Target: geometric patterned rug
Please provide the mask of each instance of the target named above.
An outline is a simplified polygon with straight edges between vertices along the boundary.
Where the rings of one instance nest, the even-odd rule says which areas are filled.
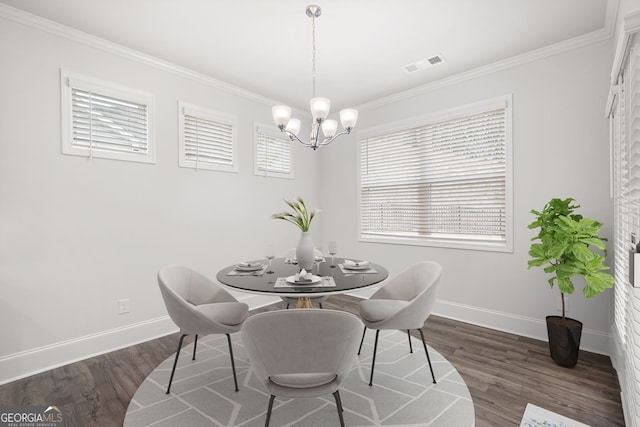
[[[470,427],[475,425],[474,407],[468,388],[455,368],[430,346],[429,351],[437,383],[433,384],[421,340],[412,337],[413,353],[409,352],[407,334],[396,331],[380,331],[373,387],[368,384],[375,331],[368,331],[361,354],[357,357],[349,374],[340,387],[346,425],[350,427],[363,426],[415,426]],[[264,426],[269,395],[253,374],[239,333],[231,335],[240,391],[235,393],[226,336],[214,335],[199,338],[196,360],[191,360],[193,344],[183,348],[173,382],[170,396],[165,393],[175,354],[171,356],[156,368],[140,386],[130,403],[124,421],[124,427],[157,426],[242,426],[249,427]],[[275,398],[270,426],[329,426],[340,425],[333,395],[318,398],[300,399]]]

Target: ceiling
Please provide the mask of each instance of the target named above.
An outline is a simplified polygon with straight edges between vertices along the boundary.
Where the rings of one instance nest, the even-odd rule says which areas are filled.
[[[610,33],[617,0],[371,0],[317,0],[323,15],[317,19],[317,94],[332,99],[334,110],[362,104],[558,43],[596,33]],[[5,4],[99,37],[259,94],[306,110],[311,93],[311,19],[306,16],[305,9],[312,0],[1,0]],[[440,53],[446,62],[411,74],[404,71],[402,66]]]

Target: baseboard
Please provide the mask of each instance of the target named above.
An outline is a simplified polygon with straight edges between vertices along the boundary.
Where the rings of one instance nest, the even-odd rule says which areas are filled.
[[[8,355],[0,358],[0,385],[68,364],[170,334],[179,330],[167,315],[157,318],[69,340]]]
[[[544,341],[548,341],[545,320],[522,316],[438,299],[434,309],[433,314],[447,318],[488,328]],[[609,356],[610,352],[610,334],[583,328],[580,349]],[[370,295],[362,292],[358,293],[353,292],[348,295],[365,299]]]
[[[433,313],[440,316],[488,328],[544,341],[548,341],[545,319],[539,319],[508,313],[442,300],[437,300]],[[583,328],[580,349],[583,350],[608,356],[610,352],[610,334],[604,332]]]
[[[179,330],[167,315],[158,318],[73,339],[5,356],[0,359],[0,385],[78,361],[170,334]],[[247,303],[251,309],[259,308],[282,300],[278,297],[242,293],[237,293],[236,298],[240,301]]]
[[[0,358],[0,385],[71,363],[176,332],[178,329],[167,315],[158,318],[73,339],[13,354]],[[448,318],[526,337],[547,341],[546,326],[544,319],[537,319],[461,304],[444,300],[437,300],[433,314]],[[581,349],[609,356],[610,334],[583,328]],[[241,301],[247,303],[251,309],[263,307],[279,301],[279,297],[242,293],[235,296]],[[361,299],[369,296],[360,292],[348,293]]]

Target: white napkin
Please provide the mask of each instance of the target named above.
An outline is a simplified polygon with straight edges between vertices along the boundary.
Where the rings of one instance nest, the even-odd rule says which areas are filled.
[[[365,267],[369,265],[368,261],[358,261],[346,260],[345,258],[344,263],[344,265],[347,267]]]
[[[311,281],[312,279],[312,273],[308,272],[304,269],[302,269],[299,273],[295,274],[295,281],[298,282],[307,281]]]
[[[237,263],[236,265],[240,267],[256,267],[262,265],[262,262],[259,260],[255,260],[253,261],[245,261]]]

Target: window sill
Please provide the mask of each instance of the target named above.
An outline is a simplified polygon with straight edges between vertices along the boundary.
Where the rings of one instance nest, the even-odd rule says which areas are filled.
[[[370,243],[395,244],[396,245],[415,246],[434,247],[452,249],[474,250],[492,252],[496,252],[513,253],[512,245],[508,242],[494,242],[484,241],[460,240],[429,238],[406,237],[388,236],[361,236],[358,239],[359,242]]]

